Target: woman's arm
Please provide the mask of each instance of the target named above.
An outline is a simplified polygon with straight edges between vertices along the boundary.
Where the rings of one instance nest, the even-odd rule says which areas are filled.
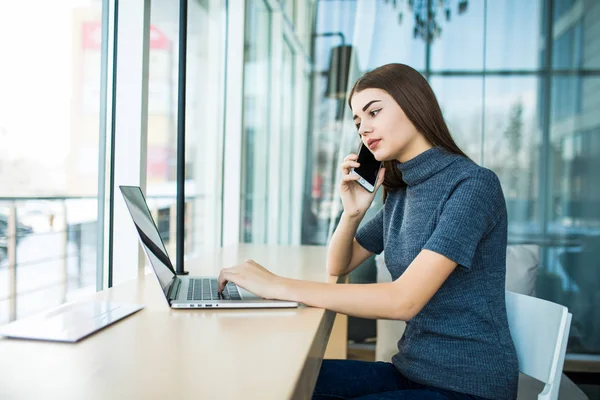
[[[361,166],[357,161],[358,157],[356,154],[349,154],[341,164],[342,178],[340,184],[340,194],[344,211],[330,242],[327,257],[327,270],[330,275],[338,276],[347,274],[353,270],[371,255],[373,254],[364,248],[354,239],[359,225],[374,198],[375,194],[384,181],[385,168],[380,169],[375,189],[371,194],[354,182],[359,179],[359,175],[351,174],[351,169]]]
[[[279,292],[274,297],[281,299],[295,301],[311,306],[329,309],[341,313],[357,317],[376,319],[410,320],[421,311],[421,310],[434,295],[457,266],[455,262],[440,254],[427,250],[422,250],[406,270],[396,281],[388,283],[366,284],[333,284],[304,281],[282,278]]]
[[[337,276],[348,274],[373,254],[364,248],[356,241],[355,236],[359,225],[364,215],[353,216],[343,213],[339,223],[335,231],[329,244],[327,256],[327,271],[330,275]]]

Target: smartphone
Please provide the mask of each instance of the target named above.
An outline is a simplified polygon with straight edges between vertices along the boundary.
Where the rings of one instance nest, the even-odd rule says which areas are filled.
[[[358,153],[358,158],[357,162],[361,165],[357,168],[352,168],[350,173],[358,176],[361,178],[356,182],[368,191],[372,193],[375,188],[379,171],[382,166],[382,162],[378,161],[367,147],[361,142]]]

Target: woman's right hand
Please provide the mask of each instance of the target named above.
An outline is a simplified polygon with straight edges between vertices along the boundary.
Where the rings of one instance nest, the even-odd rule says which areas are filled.
[[[364,215],[371,204],[376,193],[383,181],[385,170],[383,167],[380,169],[375,188],[372,194],[356,182],[361,178],[358,175],[350,173],[352,168],[356,168],[361,165],[357,162],[358,156],[352,153],[345,158],[340,167],[342,172],[342,178],[340,184],[340,191],[344,212],[353,217]]]

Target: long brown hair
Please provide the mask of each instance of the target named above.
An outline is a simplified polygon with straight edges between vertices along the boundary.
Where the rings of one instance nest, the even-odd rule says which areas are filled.
[[[348,103],[351,109],[351,100],[354,94],[368,88],[375,88],[383,90],[391,95],[417,130],[434,146],[443,148],[449,152],[467,157],[454,141],[444,120],[439,104],[433,91],[425,78],[418,72],[409,66],[395,63],[397,64],[386,64],[366,73],[356,81],[348,97]],[[396,190],[407,186],[402,178],[402,174],[398,167],[399,162],[395,160],[384,161],[385,173],[383,184],[385,200],[387,192]]]

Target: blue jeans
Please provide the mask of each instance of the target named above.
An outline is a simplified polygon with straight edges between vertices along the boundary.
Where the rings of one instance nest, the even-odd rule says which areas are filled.
[[[350,360],[323,360],[313,395],[313,400],[353,399],[368,400],[390,400],[394,399],[411,400],[423,399],[428,400],[484,400],[480,397],[451,391],[423,385],[412,381],[401,375],[391,363]]]

